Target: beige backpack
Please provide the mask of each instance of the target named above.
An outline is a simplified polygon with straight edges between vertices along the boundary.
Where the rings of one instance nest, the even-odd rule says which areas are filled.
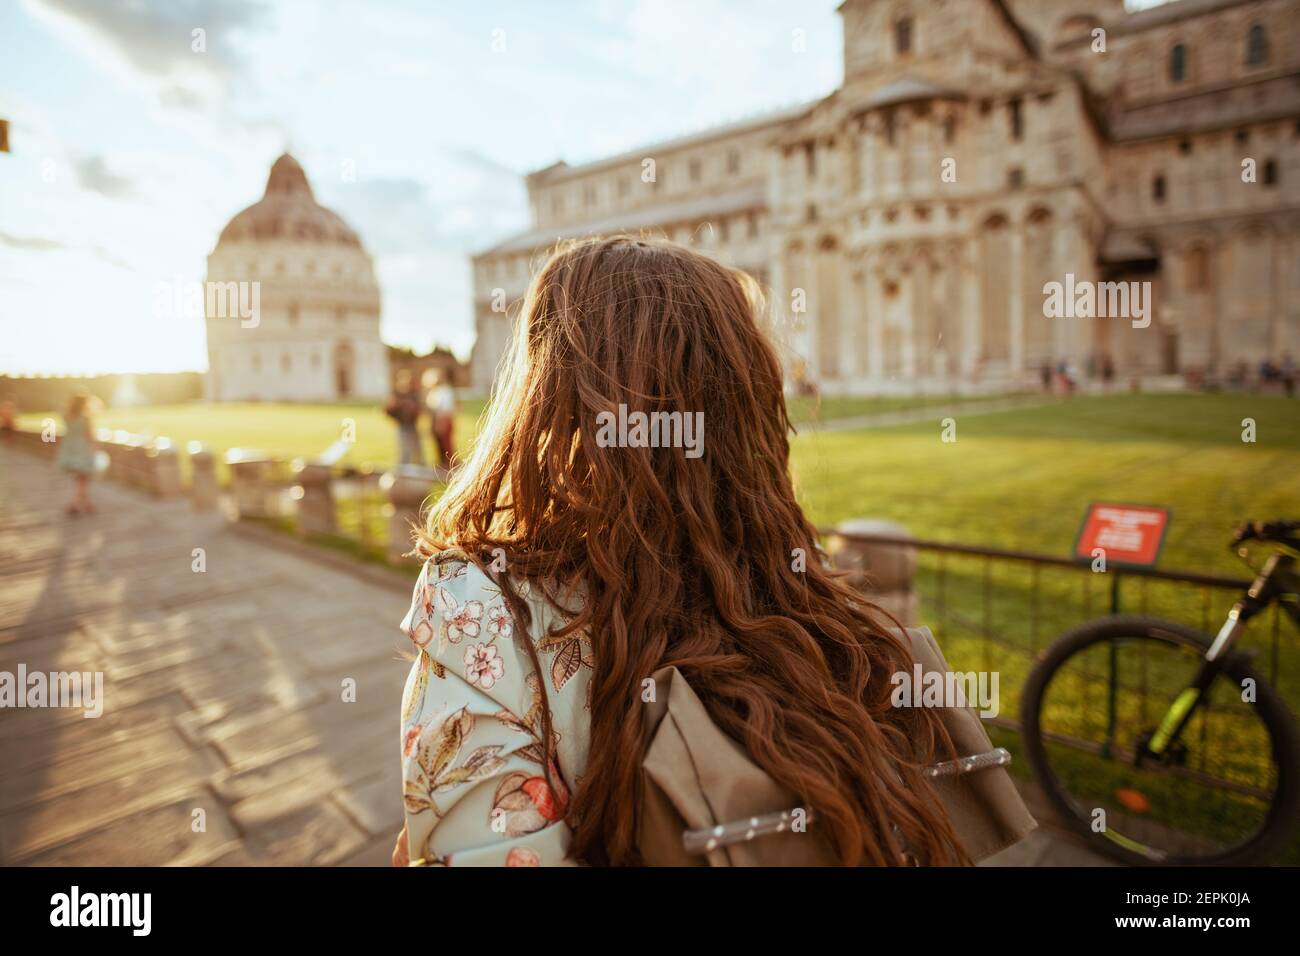
[[[676,668],[665,668],[653,675],[659,692],[650,705],[653,734],[643,762],[644,786],[638,845],[647,864],[661,866],[804,866],[836,865],[838,858],[813,822],[801,817],[797,799],[752,762],[740,746],[715,726],[701,702]],[[929,769],[956,831],[972,860],[978,861],[1019,840],[1036,826],[1005,769],[1011,757],[1004,749],[994,749],[975,712],[967,708],[943,708],[942,719],[959,756]],[[947,665],[928,628],[907,629],[914,657],[926,672],[947,673]]]

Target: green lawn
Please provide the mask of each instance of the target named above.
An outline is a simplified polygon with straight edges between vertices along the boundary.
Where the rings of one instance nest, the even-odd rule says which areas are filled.
[[[1232,526],[1243,518],[1300,517],[1300,401],[1252,395],[1123,395],[1074,399],[1044,407],[962,418],[960,405],[935,408],[932,421],[871,431],[817,432],[794,440],[794,467],[805,509],[821,525],[859,515],[897,520],[919,537],[1068,554],[1087,502],[1097,499],[1169,505],[1173,516],[1161,566],[1236,573],[1241,567],[1225,548]],[[941,419],[950,415],[956,420],[956,442],[941,442]],[[1241,441],[1243,418],[1256,420],[1256,443]]]

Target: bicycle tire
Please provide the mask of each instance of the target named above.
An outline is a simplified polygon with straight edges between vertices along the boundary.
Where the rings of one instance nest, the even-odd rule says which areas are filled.
[[[1204,634],[1181,624],[1147,616],[1117,615],[1091,620],[1068,631],[1052,644],[1033,668],[1024,686],[1021,708],[1022,732],[1026,754],[1036,779],[1054,809],[1096,849],[1109,857],[1132,865],[1155,866],[1200,865],[1207,867],[1264,863],[1293,832],[1300,817],[1300,730],[1280,696],[1254,671],[1247,656],[1233,650],[1224,659],[1223,675],[1238,682],[1253,679],[1256,690],[1255,706],[1268,733],[1278,774],[1274,797],[1263,825],[1250,838],[1224,849],[1221,853],[1195,857],[1172,856],[1158,862],[1126,849],[1091,829],[1090,822],[1079,814],[1078,806],[1059,783],[1049,763],[1040,723],[1044,692],[1059,668],[1074,655],[1091,646],[1119,638],[1150,640],[1205,652],[1211,643]]]

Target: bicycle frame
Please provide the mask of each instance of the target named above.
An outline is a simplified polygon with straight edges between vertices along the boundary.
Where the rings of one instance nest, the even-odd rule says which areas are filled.
[[[1238,640],[1250,620],[1276,601],[1300,629],[1300,576],[1297,572],[1297,555],[1281,545],[1279,549],[1270,555],[1243,597],[1235,603],[1207,652],[1193,682],[1177,696],[1161,720],[1149,741],[1138,747],[1135,760],[1139,766],[1145,756],[1164,757],[1183,732],[1205,698],[1205,694],[1222,669],[1224,658]]]

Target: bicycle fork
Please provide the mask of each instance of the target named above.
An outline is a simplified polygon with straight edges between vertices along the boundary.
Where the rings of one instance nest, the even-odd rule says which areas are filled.
[[[1140,764],[1144,755],[1163,757],[1177,741],[1204,700],[1206,692],[1222,669],[1225,656],[1235,644],[1248,621],[1269,605],[1273,597],[1270,590],[1270,581],[1282,556],[1273,554],[1268,560],[1243,598],[1235,603],[1207,652],[1191,684],[1178,695],[1160,721],[1155,732],[1147,743],[1138,749],[1136,762]]]

